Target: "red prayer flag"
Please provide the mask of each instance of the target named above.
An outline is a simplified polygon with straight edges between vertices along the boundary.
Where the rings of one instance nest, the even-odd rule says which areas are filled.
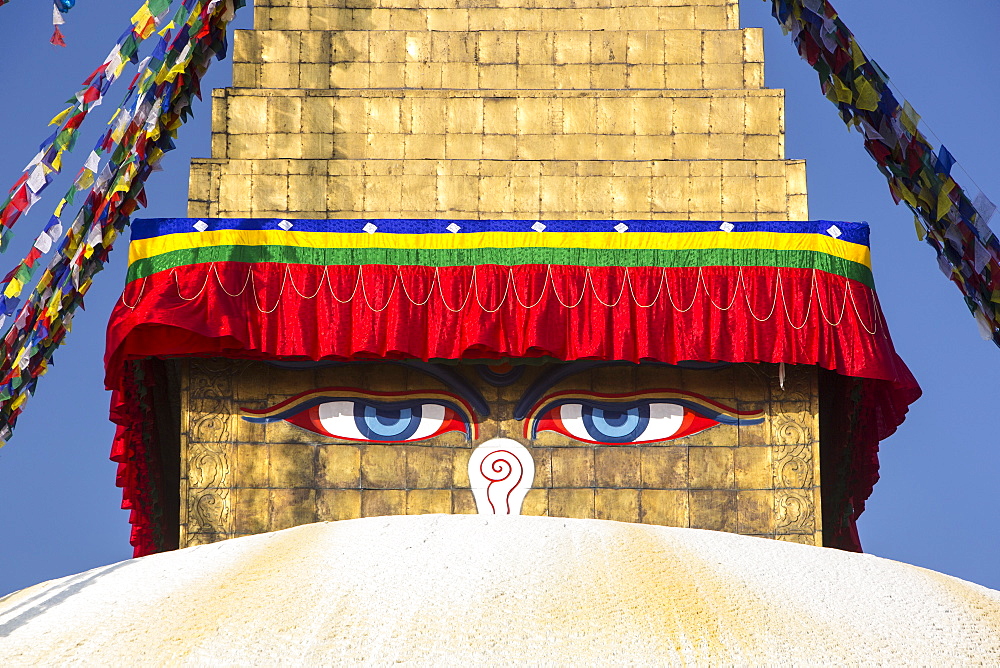
[[[62,33],[56,25],[52,36],[49,42],[53,45],[65,47],[66,45]]]

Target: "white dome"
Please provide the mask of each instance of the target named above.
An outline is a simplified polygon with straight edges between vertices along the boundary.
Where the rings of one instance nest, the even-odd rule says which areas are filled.
[[[388,516],[310,525],[122,562],[33,587],[0,599],[0,656],[4,665],[83,663],[111,665],[127,663],[248,664],[414,663],[735,664],[842,662],[913,664],[1000,663],[1000,592],[916,567],[875,557],[724,533],[593,520],[463,515]]]

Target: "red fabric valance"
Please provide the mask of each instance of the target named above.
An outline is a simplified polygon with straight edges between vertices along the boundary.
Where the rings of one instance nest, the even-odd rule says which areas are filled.
[[[866,417],[856,445],[858,467],[850,493],[858,515],[877,478],[877,443],[895,430],[920,391],[908,369],[895,353],[874,290],[858,281],[814,269],[750,267],[635,268],[528,265],[516,266],[425,267],[376,265],[338,266],[219,262],[173,268],[130,282],[110,318],[105,381],[113,392],[113,417],[121,427],[116,449],[124,471],[132,465],[126,453],[142,446],[126,442],[137,418],[127,406],[132,376],[124,372],[129,361],[152,357],[211,356],[254,359],[446,359],[550,357],[560,360],[593,359],[674,363],[685,361],[809,364],[863,380]],[[148,518],[136,517],[136,554],[155,550],[142,528]],[[126,482],[125,498],[136,507],[135,483]]]

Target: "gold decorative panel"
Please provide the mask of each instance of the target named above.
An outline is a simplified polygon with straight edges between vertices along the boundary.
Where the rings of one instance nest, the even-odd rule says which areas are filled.
[[[784,390],[777,385],[775,369],[766,365],[736,365],[704,371],[657,365],[571,366],[579,371],[545,389],[547,394],[572,391],[599,395],[665,391],[687,393],[743,413],[762,416],[756,424],[717,424],[690,436],[657,442],[616,444],[587,443],[551,430],[526,435],[525,420],[514,418],[518,404],[563,365],[526,365],[518,381],[500,388],[486,380],[476,364],[448,365],[445,382],[416,366],[381,362],[331,365],[305,369],[282,368],[260,362],[182,361],[182,388],[186,416],[182,436],[183,480],[182,545],[275,530],[310,522],[392,514],[476,513],[467,468],[474,447],[500,436],[524,444],[534,461],[534,482],[523,503],[523,514],[594,518],[719,530],[820,544],[817,373],[811,367],[789,367]],[[424,440],[402,443],[365,442],[321,435],[283,419],[267,423],[253,423],[244,418],[321,387],[380,393],[457,392],[461,397],[478,396],[491,412],[469,411],[476,438],[455,430]]]

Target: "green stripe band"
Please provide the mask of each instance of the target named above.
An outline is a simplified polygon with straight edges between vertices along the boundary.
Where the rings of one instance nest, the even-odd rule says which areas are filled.
[[[155,256],[134,261],[129,267],[127,280],[132,281],[181,266],[215,262],[278,263],[316,265],[409,265],[439,267],[491,264],[502,265],[544,264],[601,267],[655,267],[676,268],[706,266],[744,266],[807,269],[815,269],[852,279],[873,288],[872,271],[864,265],[816,251],[761,249],[641,249],[619,250],[564,248],[389,249],[385,248],[365,249],[313,248],[286,246],[212,246],[172,251]]]

